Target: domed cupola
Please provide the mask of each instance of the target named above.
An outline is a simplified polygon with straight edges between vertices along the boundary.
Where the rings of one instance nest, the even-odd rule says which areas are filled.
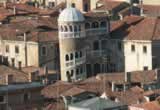
[[[60,22],[83,22],[84,21],[84,17],[82,13],[77,9],[73,7],[69,7],[65,9],[64,9],[59,16],[58,22],[59,21]]]

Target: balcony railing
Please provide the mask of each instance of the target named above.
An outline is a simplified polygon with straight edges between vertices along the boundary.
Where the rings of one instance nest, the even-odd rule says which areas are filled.
[[[72,67],[75,66],[80,65],[86,62],[86,56],[84,56],[84,57],[70,61],[67,61],[66,64],[67,69],[68,67]]]
[[[105,28],[98,28],[94,29],[90,29],[86,30],[86,35],[89,36],[96,35],[100,35],[107,34],[107,29]]]
[[[66,38],[78,38],[85,37],[86,36],[85,32],[60,32],[59,35],[60,33],[60,37],[65,39]]]

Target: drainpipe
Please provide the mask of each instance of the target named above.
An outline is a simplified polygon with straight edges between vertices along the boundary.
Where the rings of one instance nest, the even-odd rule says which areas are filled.
[[[25,48],[24,46],[25,54],[25,67],[29,66],[28,65],[28,60],[27,47],[27,42],[26,33],[24,33],[24,44]]]

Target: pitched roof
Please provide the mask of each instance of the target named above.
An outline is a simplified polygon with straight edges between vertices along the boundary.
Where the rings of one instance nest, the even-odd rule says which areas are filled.
[[[160,18],[156,18],[146,17],[145,18],[136,16],[129,16],[123,19],[125,20],[122,21],[118,21],[114,23],[112,23],[111,34],[112,38],[115,39],[132,40],[145,40],[149,41],[156,40],[160,40],[160,35],[159,37],[160,29]]]

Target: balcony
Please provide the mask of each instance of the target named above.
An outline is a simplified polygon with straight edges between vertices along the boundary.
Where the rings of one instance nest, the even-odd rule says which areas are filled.
[[[86,30],[86,35],[89,36],[102,35],[107,34],[107,29],[105,28],[97,28],[95,29],[90,29]]]
[[[106,50],[94,50],[92,51],[88,51],[87,54],[89,56],[99,57],[104,56],[108,56],[110,53]]]
[[[67,68],[77,66],[85,63],[86,61],[86,56],[84,56],[84,57],[70,61],[68,61],[66,62],[66,66]]]
[[[85,32],[60,32],[59,34],[62,39],[67,38],[81,38],[86,36]]]

